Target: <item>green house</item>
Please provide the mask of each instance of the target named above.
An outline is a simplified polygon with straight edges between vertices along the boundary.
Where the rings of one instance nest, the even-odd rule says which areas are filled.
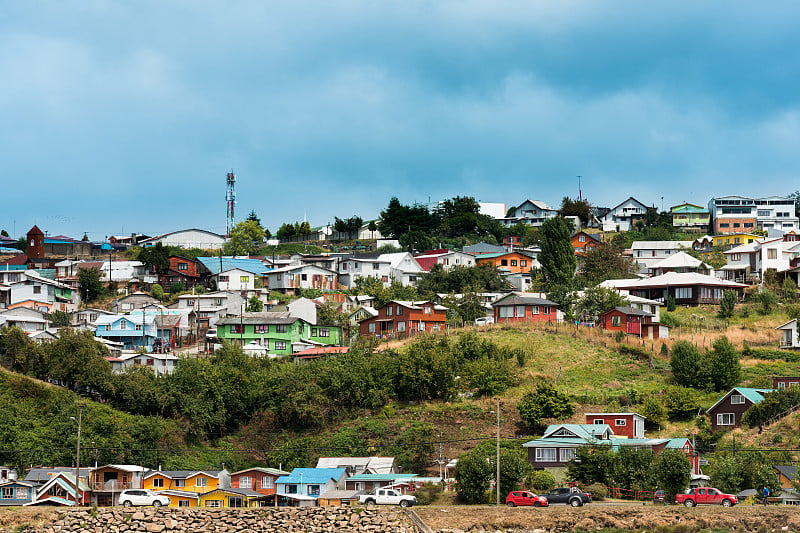
[[[217,321],[217,337],[244,346],[254,341],[259,344],[270,355],[282,356],[292,354],[305,349],[320,346],[339,346],[341,337],[339,328],[334,326],[321,326],[313,325],[298,317],[294,317],[284,312],[263,312],[261,313],[246,313],[240,317],[226,317]]]
[[[710,213],[708,209],[694,204],[684,203],[670,208],[673,223],[673,227],[680,228],[687,228],[708,229],[710,221]]]

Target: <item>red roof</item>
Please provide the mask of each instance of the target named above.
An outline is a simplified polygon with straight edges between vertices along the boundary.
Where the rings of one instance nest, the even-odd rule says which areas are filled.
[[[430,255],[425,256],[421,256],[415,257],[415,259],[422,269],[427,272],[431,270],[432,266],[437,263],[438,256]]]
[[[44,233],[38,228],[39,227],[35,225],[29,230],[28,235],[44,235]]]
[[[28,258],[26,254],[19,254],[3,262],[0,262],[0,264],[5,265],[22,265],[27,264]]]
[[[327,347],[320,347],[310,348],[293,354],[294,357],[311,356],[317,356],[329,354],[341,353],[345,353],[350,349],[348,347],[325,346]]]

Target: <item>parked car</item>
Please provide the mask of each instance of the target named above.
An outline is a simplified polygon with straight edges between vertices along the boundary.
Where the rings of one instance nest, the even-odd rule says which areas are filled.
[[[391,489],[376,489],[374,494],[366,494],[359,496],[359,503],[369,507],[375,505],[398,505],[401,507],[411,507],[417,503],[416,497],[412,495],[404,495],[399,490]]]
[[[549,503],[545,497],[537,495],[528,491],[511,491],[506,498],[506,505],[510,507],[523,506],[545,507],[549,506]]]
[[[721,505],[724,507],[730,507],[738,503],[738,497],[735,495],[724,493],[715,488],[709,487],[699,487],[690,489],[684,494],[680,494],[676,495],[676,503],[691,507],[702,504],[712,504]]]
[[[494,323],[494,317],[492,316],[487,316],[485,317],[480,317],[476,319],[475,320],[475,324],[480,326],[481,325],[495,324]]]
[[[656,503],[661,503],[665,505],[667,504],[666,499],[666,493],[663,489],[659,489],[654,492],[653,497],[653,502]]]
[[[581,506],[592,501],[590,494],[581,491],[574,487],[564,487],[551,490],[545,497],[549,504],[567,504],[573,507]]]
[[[136,506],[152,506],[157,508],[161,506],[168,506],[170,503],[170,499],[166,496],[159,495],[147,489],[126,489],[121,492],[119,496],[119,504],[125,507]]]

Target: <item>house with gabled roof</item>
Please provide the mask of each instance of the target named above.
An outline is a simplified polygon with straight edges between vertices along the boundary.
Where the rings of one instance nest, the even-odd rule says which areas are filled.
[[[221,470],[183,470],[173,471],[147,470],[142,477],[142,488],[158,491],[163,490],[175,490],[193,493],[204,493],[221,488],[229,488],[231,483],[231,475],[226,469]]]
[[[779,347],[782,349],[800,349],[800,338],[798,332],[798,321],[796,318],[776,327],[776,330],[780,331]]]
[[[658,323],[654,321],[655,316],[653,314],[634,307],[615,307],[600,314],[598,322],[600,328],[614,332],[621,332],[647,338],[655,339],[668,337],[669,330],[667,326]]]
[[[298,264],[274,269],[267,272],[265,276],[269,289],[289,294],[296,294],[300,291],[305,289],[334,290],[338,288],[338,277],[336,271],[310,264]]]
[[[14,479],[0,482],[0,506],[16,506],[25,505],[31,502],[35,496],[40,485],[33,483]]]
[[[643,221],[648,209],[646,205],[632,197],[630,197],[625,200],[608,211],[600,219],[603,231],[630,231],[636,228],[636,222]]]
[[[289,475],[289,472],[273,468],[254,467],[235,472],[230,475],[230,487],[237,489],[245,489],[252,490],[262,495],[268,495],[275,494],[277,489],[275,483],[279,477]]]
[[[111,464],[89,470],[89,485],[91,492],[91,504],[99,506],[115,506],[119,504],[119,494],[122,490],[143,488],[142,483],[143,477],[147,469],[137,465]]]
[[[664,303],[672,296],[677,304],[683,305],[720,304],[724,290],[733,290],[741,298],[746,285],[692,272],[682,273],[670,272],[661,275],[643,279],[620,279],[603,281],[600,285],[605,287],[628,291],[633,295]]]
[[[542,201],[527,199],[518,206],[510,208],[505,217],[498,220],[505,226],[512,226],[519,223],[527,224],[536,227],[540,227],[547,220],[558,215],[558,210],[551,207]]]
[[[537,268],[540,266],[538,260],[529,254],[521,250],[497,253],[487,253],[476,256],[475,260],[477,265],[487,265],[495,267],[502,273],[529,273],[532,268]]]
[[[144,247],[155,246],[158,242],[165,246],[173,246],[186,249],[221,249],[227,240],[224,236],[205,230],[193,228],[163,234],[140,241],[139,244]]]
[[[35,493],[28,503],[22,505],[27,506],[48,505],[63,506],[75,506],[77,501],[81,506],[89,505],[93,500],[93,494],[89,485],[81,478],[78,484],[78,493],[76,496],[76,484],[74,470],[71,472],[61,471],[54,475],[43,485],[39,488],[35,489]]]
[[[720,398],[720,399],[705,411],[709,416],[711,424],[712,432],[730,430],[740,426],[742,416],[750,407],[763,401],[765,395],[777,389],[763,388],[734,387]]]
[[[392,337],[409,337],[421,332],[444,329],[447,317],[447,308],[430,301],[407,301],[393,300],[376,309],[378,315],[362,320],[359,324],[360,336],[377,336],[385,338]]]
[[[708,231],[710,222],[710,213],[708,209],[698,205],[686,202],[669,208],[672,218],[672,224],[674,228],[689,232],[691,231],[702,232]]]
[[[347,476],[347,470],[343,468],[296,468],[288,475],[279,477],[276,481],[277,493],[279,500],[294,500],[302,506],[315,506],[320,495],[329,491],[338,490],[344,490],[344,481]]]
[[[310,324],[304,319],[291,315],[287,312],[263,312],[259,313],[244,313],[243,315],[223,318],[217,321],[217,337],[244,346],[254,341],[262,347],[266,353],[272,356],[283,356],[292,354],[312,347],[338,345],[341,338],[341,331],[337,326],[317,325]]]
[[[714,269],[709,265],[683,251],[679,251],[659,261],[651,263],[648,268],[648,273],[654,275],[659,275],[671,272],[676,272],[680,273],[689,272],[694,272],[710,276],[714,274]]]
[[[558,308],[558,304],[549,300],[538,294],[513,292],[498,299],[491,304],[494,313],[495,323],[508,322],[550,322],[555,323],[563,320],[563,314]]]

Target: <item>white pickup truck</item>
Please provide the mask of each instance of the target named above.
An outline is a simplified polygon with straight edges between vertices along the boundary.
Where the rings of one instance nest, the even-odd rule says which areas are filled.
[[[399,490],[393,489],[376,489],[373,494],[366,494],[359,496],[359,503],[369,507],[375,505],[398,505],[402,507],[411,507],[417,503],[416,497],[411,495],[403,495]]]

